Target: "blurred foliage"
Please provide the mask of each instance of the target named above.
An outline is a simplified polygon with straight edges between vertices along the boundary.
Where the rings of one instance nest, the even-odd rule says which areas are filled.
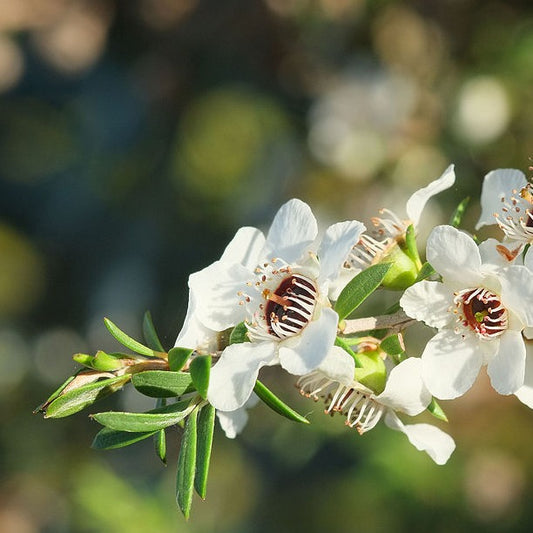
[[[238,225],[264,225],[285,199],[296,195],[309,202],[325,221],[357,218],[366,222],[379,207],[402,208],[407,195],[455,161],[458,183],[425,217],[426,226],[445,221],[462,197],[472,196],[464,227],[476,220],[481,179],[486,171],[500,167],[528,168],[533,142],[533,7],[529,1],[253,0],[248,2],[204,0],[46,0],[20,0],[0,5],[0,396],[3,405],[0,428],[0,530],[21,532],[164,531],[366,531],[529,531],[533,516],[527,497],[533,483],[531,412],[513,398],[496,398],[483,380],[466,397],[446,407],[458,448],[447,467],[437,467],[394,432],[379,429],[361,437],[320,414],[320,408],[294,397],[300,412],[315,410],[312,427],[293,426],[258,406],[241,438],[228,442],[217,432],[207,502],[185,527],[173,500],[174,472],[162,470],[147,441],[125,451],[99,452],[88,449],[96,427],[82,416],[51,422],[30,415],[35,406],[76,367],[71,353],[114,348],[100,321],[106,315],[137,335],[143,311],[150,307],[166,348],[172,346],[186,309],[186,276],[217,258]],[[273,372],[267,376],[275,391],[292,387],[291,377]],[[125,391],[106,405],[132,408],[132,397]],[[169,455],[178,453],[169,437]]]

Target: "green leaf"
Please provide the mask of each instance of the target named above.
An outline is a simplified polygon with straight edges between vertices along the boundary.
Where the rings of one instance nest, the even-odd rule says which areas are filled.
[[[430,413],[438,419],[448,422],[448,419],[443,409],[442,408],[438,403],[435,398],[432,398],[432,400],[428,406],[427,409]]]
[[[398,334],[394,334],[387,337],[381,341],[380,346],[387,354],[392,355],[398,355],[404,353],[405,349],[403,342]]]
[[[129,336],[121,330],[111,321],[107,318],[104,318],[104,322],[107,328],[113,337],[120,343],[124,346],[137,353],[145,356],[152,357],[160,357],[161,353],[153,350],[135,340]]]
[[[339,316],[339,320],[342,320],[352,313],[364,300],[378,288],[391,267],[390,263],[381,263],[369,267],[361,272],[348,283],[342,291],[335,305],[335,310]]]
[[[176,424],[187,416],[195,406],[188,401],[182,401],[160,408],[143,413],[118,412],[112,411],[98,413],[91,416],[95,420],[106,427],[119,431],[138,432],[144,432],[157,431]]]
[[[229,340],[229,345],[238,343],[249,342],[248,333],[248,329],[243,321],[235,326],[231,332]]]
[[[166,398],[179,396],[186,392],[192,382],[190,373],[157,370],[151,370],[137,373],[132,376],[132,384],[138,391],[147,396],[157,398]]]
[[[470,197],[467,196],[460,202],[451,217],[449,223],[452,227],[458,228],[461,223],[467,207],[470,201]]]
[[[417,268],[420,268],[422,264],[420,258],[418,251],[416,240],[415,230],[413,224],[412,224],[407,227],[405,238],[405,242],[406,252],[409,257],[413,261]]]
[[[71,376],[64,381],[43,403],[33,410],[33,414],[46,411],[47,407],[56,399],[69,384],[75,379],[77,374]]]
[[[165,429],[162,429],[154,434],[154,446],[156,454],[165,466],[166,464],[166,436]],[[166,407],[167,403],[165,398],[158,398],[156,402],[156,408]]]
[[[127,358],[131,360],[131,356],[124,354],[116,353],[118,354],[108,354],[100,350],[93,356],[82,354],[76,354],[72,357],[75,361],[88,367],[100,371],[112,371],[123,367],[125,365],[119,360]]]
[[[168,359],[169,367],[171,371],[178,371],[182,369],[187,361],[194,350],[192,349],[180,347],[175,347],[168,351]]]
[[[192,503],[196,467],[197,443],[197,419],[198,411],[196,408],[189,416],[185,425],[185,429],[182,437],[180,453],[179,452],[176,485],[176,500],[186,520],[188,520]]]
[[[165,350],[161,343],[154,326],[150,312],[146,311],[144,315],[143,322],[143,334],[145,341],[150,349],[160,352],[165,352]]]
[[[215,419],[215,409],[212,405],[208,404],[201,409],[198,419],[198,436],[196,460],[195,489],[201,498],[205,500],[208,475],[213,439]]]
[[[119,389],[130,380],[130,374],[121,376],[98,380],[82,386],[67,390],[62,393],[45,408],[45,418],[59,418],[69,416],[92,404],[98,400],[111,394]],[[78,378],[83,374],[78,374]]]
[[[212,359],[210,355],[204,356],[197,356],[192,359],[190,366],[190,374],[193,383],[196,389],[203,399],[206,399],[209,382],[209,379]]]
[[[279,414],[289,419],[290,420],[306,424],[310,424],[308,420],[287,405],[270,391],[264,384],[257,380],[253,390],[256,394],[266,405]]]
[[[113,430],[109,428],[103,428],[96,435],[91,445],[93,449],[105,450],[125,447],[145,439],[154,435],[157,432],[139,432],[137,433]]]
[[[416,283],[423,280],[436,273],[436,272],[430,263],[426,262],[422,265],[422,266],[415,281],[415,283]]]
[[[353,350],[346,340],[336,336],[335,345],[342,348],[343,349],[354,359],[356,368],[357,367],[363,367],[362,363],[358,357],[357,353]]]

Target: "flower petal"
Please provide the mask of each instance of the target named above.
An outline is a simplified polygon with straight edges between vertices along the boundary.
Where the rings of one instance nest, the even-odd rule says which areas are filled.
[[[502,303],[516,314],[520,319],[524,325],[533,326],[533,276],[530,270],[523,266],[514,265],[507,268],[500,274],[500,278],[502,289]]]
[[[452,284],[458,283],[461,287],[476,286],[481,282],[482,276],[480,272],[481,264],[481,257],[477,246],[472,238],[465,233],[447,225],[443,225],[435,227],[427,239],[427,260],[443,278],[444,282]]]
[[[345,350],[337,346],[333,346],[328,353],[326,358],[318,365],[317,369],[331,379],[347,385],[351,384],[353,382],[355,371],[355,360]]]
[[[301,257],[306,249],[315,239],[318,231],[316,220],[309,206],[300,200],[296,199],[292,199],[283,205],[277,213],[269,230],[265,245],[265,249],[262,255],[268,259],[278,257],[289,263],[297,262]]]
[[[524,382],[526,351],[524,341],[520,331],[507,330],[500,338],[499,350],[487,365],[487,371],[494,389],[501,394],[506,395],[514,393],[522,386]]]
[[[455,177],[454,166],[452,163],[439,178],[433,181],[423,188],[415,192],[408,200],[406,206],[407,215],[409,219],[415,227],[418,225],[421,213],[429,199],[440,192],[449,188],[455,183]]]
[[[302,331],[299,335],[290,338],[280,343],[279,351],[279,355],[281,366],[290,373],[297,375],[303,375],[308,373],[317,368],[324,360],[333,346],[335,340],[338,321],[338,315],[331,308],[325,308],[321,310],[319,318],[309,323]]]
[[[454,307],[453,294],[451,290],[445,285],[438,282],[422,281],[408,288],[400,300],[400,305],[407,315],[417,320],[425,322],[429,326],[439,328],[443,328],[454,323],[456,317],[449,311],[450,307]]]
[[[527,183],[526,177],[521,171],[514,169],[498,169],[490,172],[485,176],[482,187],[481,198],[481,215],[476,225],[476,229],[486,225],[496,224],[495,212],[501,215],[502,203],[502,197],[510,197],[514,189],[521,190]]]
[[[189,279],[189,286],[194,295],[194,299],[197,303],[196,308],[196,316],[205,326],[216,331],[222,331],[243,321],[246,316],[246,305],[238,305],[241,299],[238,293],[247,288],[246,283],[252,276],[249,270],[241,265],[217,261],[204,269],[191,275]]]
[[[462,336],[450,330],[444,330],[436,334],[428,343],[422,355],[422,377],[426,386],[433,395],[440,399],[452,399],[462,395],[472,386],[479,372],[482,362],[482,352],[479,348],[477,339],[473,336]]]
[[[250,397],[246,402],[243,407],[229,412],[217,410],[216,412],[219,423],[227,438],[233,439],[240,433],[245,426],[249,418],[247,410],[256,405],[259,399],[253,392]]]
[[[222,262],[238,263],[244,266],[250,270],[253,270],[263,258],[259,256],[264,247],[265,242],[265,238],[262,232],[256,228],[252,227],[242,227],[236,233],[234,237],[226,247],[220,259]]]
[[[345,221],[330,226],[327,230],[322,240],[318,251],[318,255],[320,262],[320,268],[319,283],[325,280],[333,281],[338,277],[342,266],[353,247],[359,240],[360,235],[366,230],[365,225],[358,221]]]
[[[408,358],[392,369],[388,377],[384,391],[376,399],[381,403],[395,410],[401,411],[411,415],[416,415],[425,410],[432,398],[431,394],[426,387],[423,382],[421,374],[422,361],[418,358]]]
[[[436,427],[429,424],[424,424],[404,425],[394,413],[388,412],[385,418],[385,424],[392,429],[400,431],[407,436],[411,444],[421,451],[425,451],[433,460],[436,464],[441,465],[445,464],[455,449],[455,442],[448,434]]]
[[[208,392],[208,400],[215,408],[224,411],[233,411],[244,405],[252,393],[260,368],[273,362],[275,358],[275,342],[250,343],[246,342],[228,346],[223,352],[219,360],[211,370]]]
[[[489,238],[479,244],[478,248],[482,259],[483,265],[488,264],[499,267],[505,267],[510,265],[510,261],[503,256],[503,255],[498,252],[497,247],[502,244],[494,238]]]
[[[525,369],[524,384],[515,392],[515,396],[524,404],[533,409],[533,343],[526,343],[526,358]]]
[[[533,252],[531,248],[530,248],[526,254],[526,256],[524,260],[524,264],[532,273],[533,271]]]
[[[199,348],[208,351],[216,339],[216,332],[206,327],[198,320],[196,312],[197,308],[196,300],[193,291],[189,289],[189,299],[187,313],[182,327],[175,342],[175,346],[183,347],[195,350]]]

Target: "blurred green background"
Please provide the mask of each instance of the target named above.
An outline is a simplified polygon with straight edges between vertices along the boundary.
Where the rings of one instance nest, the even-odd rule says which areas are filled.
[[[450,162],[456,163],[457,185],[424,213],[425,229],[445,220],[464,195],[478,196],[484,172],[499,167],[528,168],[533,150],[533,7],[530,1],[382,0],[18,0],[0,3],[0,529],[1,533],[65,532],[371,532],[530,531],[533,523],[533,414],[514,397],[497,397],[482,375],[476,387],[460,400],[445,403],[458,448],[446,467],[438,467],[397,433],[381,427],[361,437],[297,396],[291,377],[275,371],[264,374],[267,383],[302,412],[314,411],[312,427],[297,426],[258,406],[242,436],[232,442],[217,431],[207,502],[196,501],[187,525],[174,504],[175,463],[180,433],[168,431],[170,466],[159,465],[148,440],[125,450],[98,452],[88,448],[99,427],[83,414],[55,421],[31,413],[76,367],[70,355],[115,347],[101,320],[106,315],[131,334],[139,336],[143,311],[150,309],[166,346],[172,346],[186,310],[186,276],[216,259],[239,225],[266,227],[282,202],[296,195],[311,204],[323,224],[353,218],[367,222],[380,206],[401,209],[410,193],[438,176]],[[97,410],[153,407],[126,390],[102,402]],[[408,337],[414,354],[431,332],[421,329]],[[472,228],[480,210],[475,200],[465,224]]]

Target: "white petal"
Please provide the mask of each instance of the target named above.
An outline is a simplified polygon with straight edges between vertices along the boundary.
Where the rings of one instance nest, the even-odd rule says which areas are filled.
[[[489,172],[485,177],[482,186],[481,199],[481,215],[476,225],[476,230],[485,225],[491,225],[496,223],[495,213],[502,215],[501,209],[502,207],[502,197],[510,197],[514,189],[519,190],[527,184],[525,176],[521,171],[514,169],[500,169]]]
[[[246,409],[243,407],[234,411],[226,412],[217,410],[216,412],[219,423],[227,438],[233,439],[240,433],[247,423],[249,417]]]
[[[471,237],[451,226],[443,225],[435,227],[427,239],[427,260],[443,278],[444,282],[459,283],[463,287],[476,286],[481,282],[482,276],[480,272],[481,264],[481,258],[477,245]]]
[[[220,260],[224,262],[238,263],[253,271],[263,258],[259,256],[264,247],[265,242],[265,238],[262,232],[256,228],[252,227],[242,227],[236,233],[234,237],[226,247]]]
[[[385,423],[392,429],[400,431],[406,435],[411,443],[420,451],[425,451],[433,460],[436,464],[441,465],[445,464],[455,449],[455,442],[448,434],[436,427],[428,424],[424,424],[404,425],[394,413],[388,412],[385,418]]]
[[[452,399],[465,393],[473,384],[479,372],[482,362],[482,352],[474,336],[463,336],[449,330],[444,330],[436,334],[428,343],[422,355],[422,376],[425,383],[430,392],[439,399]]]
[[[222,331],[243,321],[247,314],[246,306],[238,304],[243,298],[239,296],[239,292],[247,289],[246,282],[252,278],[250,271],[241,265],[218,261],[189,277],[189,287],[194,294],[194,298],[197,303],[196,310],[196,316],[205,326],[216,331]]]
[[[523,334],[526,339],[533,339],[533,327],[527,327],[523,329]]]
[[[523,266],[513,265],[504,270],[500,277],[502,288],[502,303],[513,311],[520,319],[524,325],[533,326],[533,276],[530,270]]]
[[[175,346],[178,346],[193,349],[201,348],[209,351],[210,346],[214,341],[216,336],[216,332],[204,326],[197,318],[196,312],[197,306],[193,291],[189,289],[189,299],[187,313],[182,327],[175,342]]]
[[[353,247],[359,240],[360,235],[364,232],[366,228],[361,222],[355,221],[347,221],[332,225],[327,230],[323,238],[318,251],[318,255],[320,262],[320,271],[319,282],[326,280],[332,281],[338,277],[343,263],[345,262]]]
[[[502,244],[494,238],[489,238],[479,244],[478,248],[482,259],[483,264],[488,264],[493,265],[499,267],[505,267],[510,265],[509,261],[501,254],[497,251],[497,246]]]
[[[501,394],[506,395],[514,393],[523,385],[524,381],[526,351],[524,341],[520,331],[507,330],[504,334],[499,337],[500,341],[498,353],[488,362],[487,371],[494,389]]]
[[[526,268],[528,268],[533,274],[533,252],[531,248],[530,248],[526,254],[526,256],[524,260],[524,264]]]
[[[333,346],[335,341],[338,321],[338,315],[331,308],[323,308],[318,318],[307,325],[300,334],[280,343],[279,350],[279,354],[281,366],[289,372],[296,375],[301,375],[306,374],[317,368],[324,360]]]
[[[358,268],[357,269],[353,268],[348,269],[342,268],[339,273],[338,277],[328,284],[328,298],[332,301],[336,301],[342,291],[345,287],[356,275],[363,270]]]
[[[282,206],[277,213],[270,228],[265,245],[265,251],[263,255],[268,259],[275,257],[279,257],[288,263],[296,262],[300,259],[304,252],[315,239],[317,234],[317,222],[309,206],[300,200],[296,199],[292,199]]]
[[[416,415],[425,410],[432,398],[431,394],[425,386],[422,380],[421,371],[422,361],[418,358],[408,358],[392,369],[388,377],[384,391],[376,399],[381,403],[395,410],[401,411],[411,415]]]
[[[219,360],[212,368],[210,378],[208,392],[208,400],[215,408],[224,411],[232,411],[243,406],[250,396],[256,381],[260,368],[271,363],[275,357],[275,342],[246,343],[229,345],[223,352]]]
[[[440,192],[449,188],[454,184],[455,178],[454,165],[450,165],[439,178],[430,183],[425,187],[415,192],[408,200],[406,206],[407,215],[409,219],[415,227],[418,225],[421,213],[429,199]]]
[[[400,300],[400,305],[407,315],[417,320],[422,321],[431,327],[442,328],[449,326],[455,322],[455,316],[448,310],[454,307],[453,294],[451,290],[445,285],[438,282],[422,281],[408,288]]]
[[[253,392],[250,397],[246,402],[243,407],[229,412],[217,410],[216,413],[221,427],[224,431],[227,438],[233,439],[240,433],[247,423],[249,417],[247,411],[250,408],[256,405],[259,399]]]
[[[533,343],[526,343],[526,357],[525,370],[524,383],[515,393],[516,397],[523,403],[529,407],[533,409]]]
[[[328,353],[326,358],[319,365],[317,369],[331,379],[347,385],[353,382],[355,371],[355,360],[346,351],[339,347],[333,346]]]

